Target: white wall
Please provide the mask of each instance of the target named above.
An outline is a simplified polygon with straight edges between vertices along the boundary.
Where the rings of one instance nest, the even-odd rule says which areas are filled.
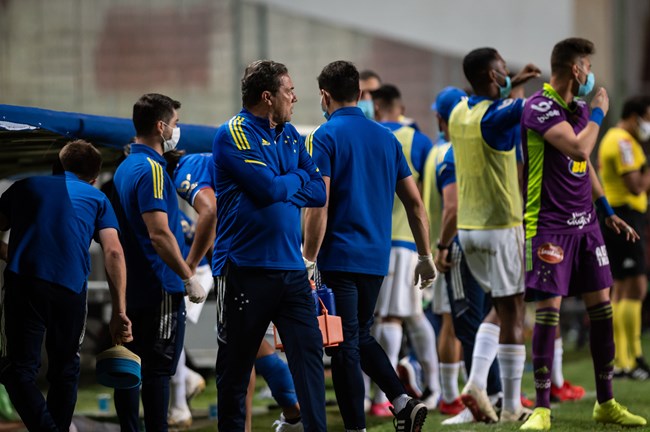
[[[574,0],[412,0],[389,1],[381,0],[246,0],[253,3],[261,3],[279,7],[298,15],[302,15],[338,25],[354,27],[358,30],[418,45],[422,47],[462,57],[473,48],[484,46],[492,46],[499,50],[507,62],[522,65],[529,62],[535,63],[545,71],[549,71],[549,58],[552,47],[559,40],[574,35]]]

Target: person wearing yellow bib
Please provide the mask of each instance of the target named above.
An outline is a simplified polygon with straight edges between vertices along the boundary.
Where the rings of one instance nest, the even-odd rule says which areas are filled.
[[[485,362],[487,366],[498,356],[504,393],[503,407],[500,419],[496,414],[486,394],[487,368],[473,365],[468,382],[462,392],[461,398],[478,421],[524,421],[531,411],[521,405],[520,397],[521,383],[526,353],[523,338],[524,307],[522,201],[516,161],[516,147],[520,141],[519,128],[524,99],[507,99],[513,88],[540,75],[540,70],[531,63],[511,79],[505,62],[496,49],[480,48],[470,52],[463,60],[463,70],[475,94],[457,104],[449,118],[449,129],[456,165],[458,196],[457,226],[460,244],[465,254],[470,271],[485,291],[490,292],[497,312],[498,322],[489,324],[491,338],[499,341],[498,348],[486,354]]]
[[[650,189],[650,172],[644,152],[640,144],[650,138],[650,96],[637,96],[628,99],[624,104],[621,118],[615,127],[610,128],[601,141],[598,153],[599,167],[605,195],[617,215],[633,227],[641,237],[641,241],[631,244],[622,237],[607,229],[602,229],[614,280],[611,300],[613,309],[614,335],[616,349],[614,377],[628,376],[634,379],[643,380],[650,378],[650,368],[644,359],[641,347],[641,326],[642,304],[647,292],[646,260],[644,231],[645,227],[645,215],[648,205],[648,193]],[[600,220],[602,227],[605,220]]]

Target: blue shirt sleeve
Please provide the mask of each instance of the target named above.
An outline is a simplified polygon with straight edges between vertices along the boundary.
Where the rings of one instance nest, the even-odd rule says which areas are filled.
[[[299,168],[283,174],[277,174],[268,167],[258,146],[257,140],[252,139],[253,134],[243,122],[239,131],[234,131],[229,128],[229,124],[222,126],[217,132],[213,146],[213,158],[220,168],[229,173],[241,189],[256,203],[264,206],[279,202],[285,201],[301,189],[310,179],[309,173]]]
[[[310,178],[309,182],[299,191],[288,200],[292,202],[299,207],[321,207],[325,205],[326,199],[326,188],[318,167],[316,165],[309,154],[305,145],[305,140],[299,139],[299,168],[304,170],[309,174]]]
[[[97,242],[99,238],[99,231],[110,228],[115,228],[119,233],[119,226],[116,215],[112,206],[108,198],[102,193],[101,194],[102,196],[100,200],[95,226],[95,232],[93,236]]]
[[[331,162],[333,158],[333,139],[326,133],[322,129],[318,128],[310,134],[307,140],[309,150],[311,153],[313,161],[320,171],[321,175],[324,176],[331,177]]]
[[[453,153],[453,147],[450,146],[444,157],[442,162],[436,166],[436,183],[438,186],[440,193],[447,186],[451,184],[456,183],[455,170],[455,165]]]
[[[192,154],[194,155],[183,156],[179,164],[174,173],[174,185],[178,194],[187,202],[193,206],[196,195],[202,190],[208,188],[214,191],[214,176],[212,172],[215,168],[210,154]]]
[[[416,130],[414,137],[411,152],[411,161],[417,173],[418,177],[422,176],[426,159],[429,153],[433,147],[431,140],[424,134]]]
[[[494,102],[487,110],[481,122],[481,131],[485,142],[493,148],[500,151],[508,151],[516,147],[520,140],[518,126],[520,122],[523,110],[525,99],[502,99]]]
[[[160,211],[168,213],[167,203],[165,194],[166,194],[164,183],[166,174],[161,164],[147,157],[147,164],[144,164],[139,171],[139,178],[135,179],[137,183],[136,190],[138,207],[140,214],[152,211]]]

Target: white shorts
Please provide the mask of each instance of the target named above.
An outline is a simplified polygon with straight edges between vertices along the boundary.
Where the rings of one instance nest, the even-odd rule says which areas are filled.
[[[523,227],[520,225],[512,228],[488,230],[459,230],[459,240],[472,275],[486,292],[490,292],[493,298],[510,296],[524,292],[524,270],[523,261],[524,239]]]
[[[451,309],[447,289],[447,285],[445,275],[441,273],[435,280],[432,287],[433,291],[432,310],[435,314],[440,314],[451,313]]]
[[[389,266],[389,272],[382,284],[375,309],[375,314],[381,317],[407,317],[423,313],[422,308],[422,294],[419,288],[415,287],[413,283],[415,266],[417,262],[417,252],[401,247],[391,247]]]
[[[212,290],[214,285],[211,266],[209,265],[204,265],[197,267],[196,274],[198,281],[205,290],[207,295]],[[186,318],[196,324],[198,321],[205,302],[197,303],[190,302],[188,296],[185,297],[186,311]]]

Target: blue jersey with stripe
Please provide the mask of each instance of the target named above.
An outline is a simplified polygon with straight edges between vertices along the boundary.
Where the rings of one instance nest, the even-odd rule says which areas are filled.
[[[520,126],[520,121],[525,103],[525,99],[501,99],[495,101],[490,106],[484,115],[481,122],[481,130],[483,138],[488,145],[493,148],[500,151],[507,151],[515,148],[518,161],[522,161]],[[489,98],[475,95],[469,97],[468,106],[471,108],[480,102]]]
[[[173,180],[177,193],[187,202],[193,206],[196,195],[200,190],[207,188],[214,189],[215,180],[214,173],[214,165],[211,153],[199,153],[186,155],[181,157],[173,174]]]
[[[229,260],[241,267],[258,267],[282,270],[300,270],[304,268],[301,251],[301,230],[300,207],[322,207],[326,200],[324,183],[316,166],[305,148],[304,142],[297,130],[289,123],[271,129],[269,119],[256,117],[245,109],[217,130],[213,145],[213,158],[215,166],[217,206],[217,231],[213,255],[213,275],[221,275],[225,264]]]
[[[143,307],[161,301],[161,288],[170,293],[183,293],[184,287],[181,278],[164,262],[154,249],[142,216],[145,212],[160,211],[167,213],[169,228],[175,237],[182,252],[186,246],[181,224],[176,190],[170,177],[165,170],[166,160],[153,149],[144,144],[132,144],[130,154],[118,168],[114,177],[115,192],[119,202],[114,203],[121,230],[121,239],[125,254],[127,269],[127,302],[130,307]]]
[[[358,107],[344,107],[335,111],[327,122],[310,134],[308,146],[313,149],[314,160],[324,176],[330,177],[330,190],[327,228],[318,257],[319,270],[338,271],[378,275],[387,275],[391,244],[392,212],[397,182],[411,175],[401,144],[390,130],[378,123],[367,119]]]
[[[8,220],[11,231],[8,246],[8,257],[7,270],[22,276],[35,277],[67,288],[74,292],[79,293],[86,289],[86,283],[90,268],[89,248],[92,238],[98,239],[99,230],[110,228],[118,229],[117,219],[106,195],[68,171],[63,175],[33,177],[15,182],[0,198],[0,211]]]

